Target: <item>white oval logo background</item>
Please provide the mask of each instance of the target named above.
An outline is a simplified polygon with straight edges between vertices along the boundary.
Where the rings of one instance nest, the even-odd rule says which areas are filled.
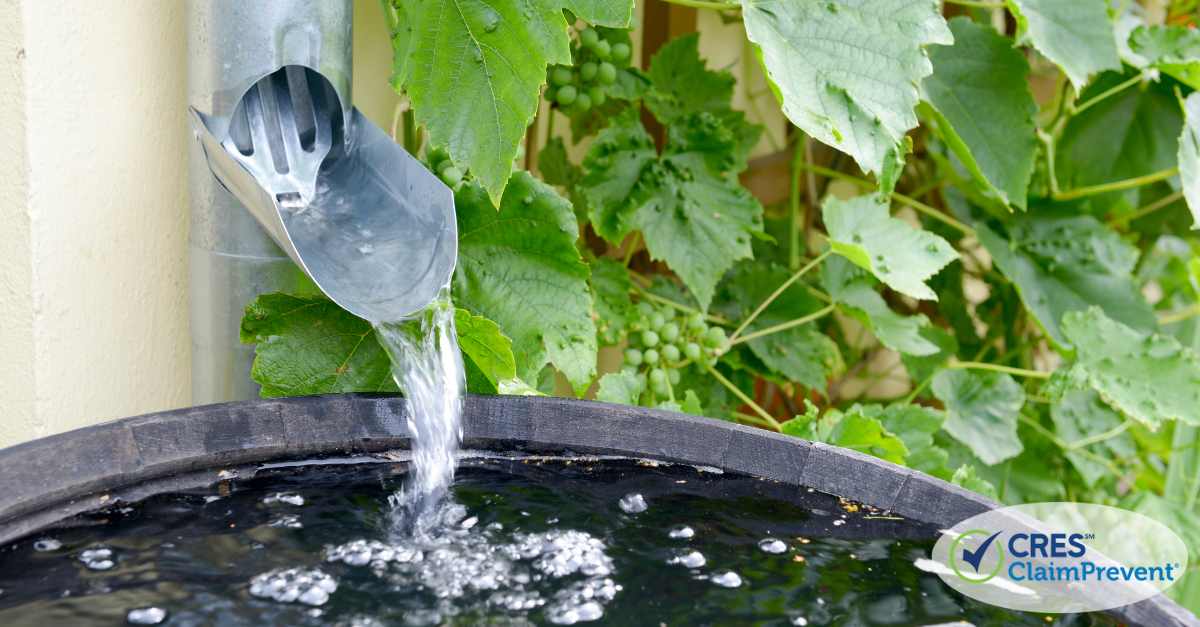
[[[943,532],[934,547],[931,560],[918,560],[917,567],[937,574],[951,587],[968,596],[997,606],[1024,611],[1053,613],[1095,611],[1121,607],[1153,596],[1173,584],[1188,566],[1188,550],[1177,534],[1157,521],[1123,509],[1084,503],[1036,503],[1000,508],[970,518]]]

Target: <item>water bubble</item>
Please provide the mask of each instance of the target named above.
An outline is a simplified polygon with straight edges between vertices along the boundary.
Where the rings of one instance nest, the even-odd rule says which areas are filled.
[[[165,610],[157,607],[147,607],[135,609],[129,611],[126,618],[128,623],[136,625],[155,625],[161,623],[166,619],[167,613]]]
[[[803,627],[808,625],[808,621],[805,617],[801,616],[795,616],[790,619],[790,624],[798,626]]]
[[[112,556],[112,551],[106,548],[84,550],[78,555],[78,560],[84,563],[86,567],[92,570],[107,570],[113,568],[116,564],[110,559]]]
[[[741,586],[742,582],[742,578],[736,573],[732,571],[725,571],[720,573],[714,574],[711,578],[712,582],[723,587],[733,588]]]
[[[758,544],[761,551],[772,554],[783,554],[787,549],[786,544],[777,539],[768,538],[761,540]]]
[[[641,494],[629,494],[619,500],[619,505],[621,509],[627,513],[639,513],[647,510],[648,506]]]
[[[337,583],[332,577],[319,569],[308,567],[277,569],[260,574],[251,580],[249,590],[251,595],[264,598],[270,598],[279,602],[290,602],[297,601],[310,605],[321,605],[328,601],[330,594],[337,590]]]
[[[300,495],[292,492],[286,492],[282,493],[278,493],[267,496],[263,501],[264,504],[269,505],[279,503],[284,503],[294,505],[296,506],[303,505],[305,501]]]
[[[298,529],[304,527],[297,516],[285,516],[281,518],[273,521],[267,525],[271,527],[278,527],[294,529]]]
[[[691,527],[684,525],[673,528],[669,531],[668,536],[674,539],[684,539],[693,537],[695,533]]]
[[[690,551],[673,557],[668,560],[667,564],[679,564],[689,568],[698,568],[703,567],[706,563],[706,559],[702,554],[697,551]]]
[[[219,496],[211,495],[213,496],[208,496],[204,497],[204,500],[206,504],[208,504],[212,503],[221,499],[221,497]]]
[[[61,542],[55,539],[47,539],[35,542],[33,546],[34,550],[38,552],[57,551],[62,546]]]

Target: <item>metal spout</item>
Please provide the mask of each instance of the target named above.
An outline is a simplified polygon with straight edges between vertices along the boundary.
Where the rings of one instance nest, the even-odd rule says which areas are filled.
[[[457,241],[452,192],[350,104],[352,0],[258,0],[248,3],[221,0],[187,0],[189,143],[189,179],[191,194],[190,281],[194,404],[255,398],[260,387],[250,379],[254,347],[239,342],[239,326],[246,304],[260,293],[301,291],[306,274],[325,293],[349,311],[375,321],[398,318],[421,310],[451,278]]]
[[[449,281],[455,265],[457,236],[452,192],[433,174],[354,108],[344,118],[337,94],[320,74],[297,66],[287,66],[250,87],[234,111],[226,138],[216,139],[204,114],[191,110],[212,174],[249,210],[285,252],[330,298],[352,313],[373,321],[398,320],[424,308]]]

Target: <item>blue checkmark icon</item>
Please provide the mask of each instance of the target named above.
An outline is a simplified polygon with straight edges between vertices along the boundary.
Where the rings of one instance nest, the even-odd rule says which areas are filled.
[[[986,539],[982,545],[974,551],[963,548],[962,560],[972,566],[977,574],[984,555],[991,544],[1001,532],[997,532]]]

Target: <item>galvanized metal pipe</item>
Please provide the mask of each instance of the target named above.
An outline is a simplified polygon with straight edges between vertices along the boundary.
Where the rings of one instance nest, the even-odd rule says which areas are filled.
[[[253,346],[241,344],[238,331],[245,305],[262,292],[298,291],[303,275],[244,206],[219,183],[210,170],[197,132],[188,120],[190,207],[191,212],[189,278],[192,349],[192,403],[201,404],[256,398],[260,387],[249,377],[254,357]],[[210,130],[219,140],[224,139],[235,106],[252,84],[286,65],[303,65],[323,74],[335,88],[347,112],[350,106],[352,55],[352,0],[188,0],[186,8],[188,104],[211,119]]]

